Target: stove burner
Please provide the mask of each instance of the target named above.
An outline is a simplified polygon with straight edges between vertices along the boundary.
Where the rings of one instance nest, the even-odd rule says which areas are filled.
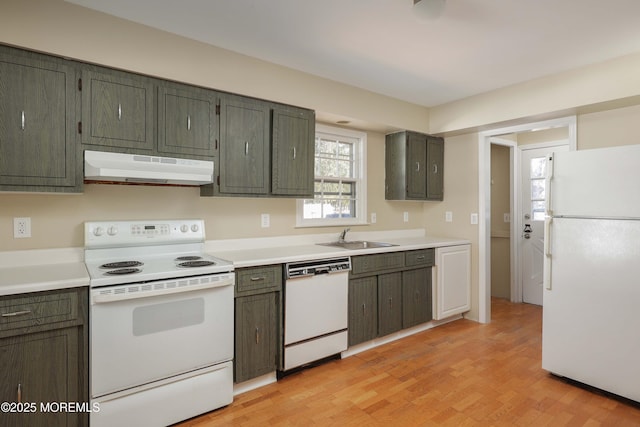
[[[121,269],[125,268],[142,266],[143,264],[142,262],[136,261],[122,261],[118,262],[108,263],[101,265],[100,264],[100,268],[107,269]]]
[[[138,273],[142,271],[141,269],[137,268],[118,268],[120,269],[110,270],[108,271],[104,274],[111,275],[122,275]]]
[[[175,259],[175,261],[191,261],[200,260],[203,258],[200,256],[180,256]]]
[[[201,267],[213,265],[216,263],[212,261],[202,260],[198,260],[200,261],[190,261],[179,263],[178,266],[183,267]]]

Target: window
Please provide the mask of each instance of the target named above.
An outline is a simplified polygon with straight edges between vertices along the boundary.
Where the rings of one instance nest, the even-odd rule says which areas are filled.
[[[530,168],[531,172],[530,175],[531,193],[531,218],[535,221],[544,221],[545,215],[545,205],[546,193],[545,189],[546,157],[531,158]]]
[[[320,226],[362,224],[366,222],[366,190],[365,171],[366,133],[320,125],[316,125],[315,150],[315,168],[314,199],[299,199],[297,203],[297,226]]]

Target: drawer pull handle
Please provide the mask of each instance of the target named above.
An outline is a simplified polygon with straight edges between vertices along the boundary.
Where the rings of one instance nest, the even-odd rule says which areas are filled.
[[[252,277],[249,279],[253,282],[266,280],[265,279],[265,277],[263,276],[259,276],[261,277]]]
[[[31,310],[22,310],[24,311],[19,311],[8,313],[4,313],[0,316],[5,317],[12,317],[26,315],[31,313]]]
[[[425,258],[425,256],[423,255],[419,256],[417,256],[416,259],[419,260],[424,260]]]

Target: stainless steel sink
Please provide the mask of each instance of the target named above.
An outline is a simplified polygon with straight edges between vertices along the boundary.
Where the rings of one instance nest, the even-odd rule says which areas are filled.
[[[398,246],[393,244],[383,242],[367,241],[347,241],[341,242],[335,241],[337,242],[323,243],[318,243],[318,245],[337,247],[353,250],[360,249],[376,248]]]

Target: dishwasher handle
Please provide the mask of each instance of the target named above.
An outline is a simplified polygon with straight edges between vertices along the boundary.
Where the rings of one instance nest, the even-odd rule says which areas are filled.
[[[330,274],[351,271],[351,261],[349,257],[343,257],[341,258],[291,263],[287,264],[285,270],[287,279],[291,279],[314,276],[324,274]]]

